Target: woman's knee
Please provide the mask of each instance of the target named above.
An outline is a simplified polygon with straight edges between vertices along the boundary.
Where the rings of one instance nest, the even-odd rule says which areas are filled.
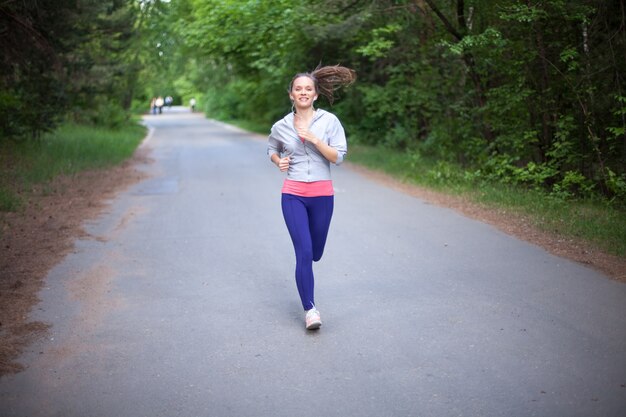
[[[302,248],[302,247],[296,249],[296,256],[298,261],[308,263],[315,261],[316,261],[314,251],[310,248]]]
[[[314,262],[318,262],[322,258],[323,254],[323,247],[321,250],[315,251],[312,254],[312,259]]]

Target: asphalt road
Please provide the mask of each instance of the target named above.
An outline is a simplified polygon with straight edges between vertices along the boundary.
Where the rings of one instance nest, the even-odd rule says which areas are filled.
[[[320,416],[508,416],[626,416],[626,286],[585,267],[557,257],[486,225],[373,182],[345,166],[334,167],[335,213],[324,258],[315,266],[317,303],[325,323],[319,332],[306,332],[293,275],[294,255],[280,210],[281,173],[268,161],[263,138],[178,110],[145,119],[154,130],[147,142],[153,162],[141,167],[152,175],[116,198],[102,216],[84,226],[90,235],[76,242],[76,250],[50,272],[32,318],[52,324],[50,334],[22,356],[26,371],[0,379],[0,414],[4,416],[131,416]]]

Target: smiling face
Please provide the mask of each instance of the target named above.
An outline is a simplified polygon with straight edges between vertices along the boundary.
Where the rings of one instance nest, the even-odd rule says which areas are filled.
[[[304,109],[312,106],[316,98],[317,100],[317,95],[314,80],[307,76],[301,76],[294,79],[290,93],[290,97],[297,109]]]

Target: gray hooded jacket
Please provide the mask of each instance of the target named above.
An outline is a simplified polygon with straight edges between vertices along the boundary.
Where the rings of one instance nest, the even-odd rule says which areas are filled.
[[[295,181],[310,182],[324,180],[330,180],[330,163],[317,149],[314,145],[308,142],[303,142],[298,136],[294,126],[294,112],[287,115],[273,125],[268,141],[268,155],[277,154],[281,157],[290,156],[291,160],[287,174],[287,178]],[[328,145],[337,150],[338,154],[336,165],[341,164],[347,152],[347,143],[344,130],[338,118],[333,114],[322,109],[317,109],[310,126],[310,131]]]

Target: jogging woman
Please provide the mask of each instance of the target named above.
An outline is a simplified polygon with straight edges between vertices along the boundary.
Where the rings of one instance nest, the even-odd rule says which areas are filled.
[[[342,162],[347,151],[347,144],[344,130],[338,118],[330,112],[320,109],[315,109],[314,104],[320,94],[325,96],[332,105],[334,91],[339,87],[351,84],[356,78],[354,71],[343,66],[327,66],[318,68],[312,72],[296,74],[290,83],[288,92],[292,103],[292,111],[273,125],[268,142],[268,153],[272,162],[283,172],[288,172],[282,190],[282,212],[294,247],[296,258],[295,278],[302,305],[305,311],[305,325],[308,330],[318,329],[322,324],[319,311],[315,308],[313,262],[319,261],[322,257],[332,216],[334,203],[334,192],[330,174],[330,163],[338,165]]]

